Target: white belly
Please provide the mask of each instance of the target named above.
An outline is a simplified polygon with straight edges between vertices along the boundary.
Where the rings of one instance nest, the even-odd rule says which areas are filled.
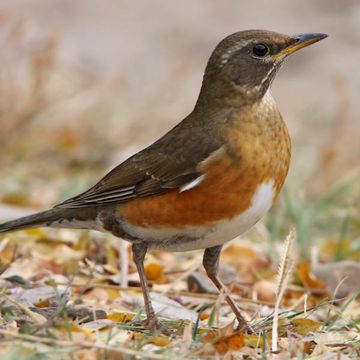
[[[159,229],[143,228],[127,224],[123,224],[125,230],[132,236],[140,239],[148,244],[149,248],[171,251],[185,251],[206,248],[222,244],[234,238],[248,230],[262,218],[270,208],[272,204],[274,196],[273,180],[260,185],[254,194],[252,199],[251,206],[243,213],[230,219],[219,221],[209,224],[206,228],[194,226],[190,226],[179,229],[161,228]]]

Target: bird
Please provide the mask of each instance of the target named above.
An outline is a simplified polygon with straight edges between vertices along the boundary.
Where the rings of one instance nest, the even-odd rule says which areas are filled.
[[[144,258],[149,249],[178,252],[204,248],[203,265],[207,274],[219,291],[224,292],[226,301],[236,316],[238,327],[252,331],[251,324],[245,318],[218,276],[219,258],[223,245],[251,228],[265,215],[277,198],[283,185],[289,169],[291,154],[291,141],[287,127],[270,92],[270,86],[279,69],[289,55],[327,37],[324,33],[308,33],[291,36],[267,30],[247,30],[234,33],[224,38],[213,51],[206,66],[199,95],[192,112],[177,125],[149,146],[130,157],[112,170],[90,189],[59,204],[48,210],[0,224],[0,233],[36,227],[91,229],[110,233],[131,243],[134,261],[138,270],[146,314],[145,324],[152,329],[160,325],[150,298],[149,288],[144,269]]]

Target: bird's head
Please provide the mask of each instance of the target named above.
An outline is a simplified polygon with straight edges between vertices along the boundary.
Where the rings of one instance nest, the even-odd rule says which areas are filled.
[[[291,36],[263,30],[248,30],[235,33],[222,40],[215,49],[208,62],[205,73],[203,82],[202,93],[207,93],[212,98],[219,98],[233,94],[241,97],[243,101],[250,102],[258,100],[265,94],[271,83],[275,75],[287,56],[301,49],[327,37],[327,34],[317,33],[308,33],[299,35]]]

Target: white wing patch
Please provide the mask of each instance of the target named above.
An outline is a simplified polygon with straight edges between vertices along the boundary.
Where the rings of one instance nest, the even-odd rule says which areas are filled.
[[[187,183],[180,187],[179,192],[184,192],[196,187],[202,182],[205,177],[206,176],[202,175],[200,176],[188,183]]]

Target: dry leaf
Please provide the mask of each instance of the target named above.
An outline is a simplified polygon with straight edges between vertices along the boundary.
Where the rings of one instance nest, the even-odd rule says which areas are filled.
[[[157,346],[163,347],[168,345],[171,344],[172,341],[168,338],[161,336],[155,336],[150,339],[149,342],[150,343]]]
[[[114,324],[111,320],[107,319],[98,319],[100,320],[96,320],[85,323],[81,325],[82,327],[93,331],[97,331],[102,330],[106,328],[111,328]]]
[[[36,288],[28,289],[24,289],[15,297],[19,302],[29,307],[37,306],[40,307],[56,306],[59,304],[60,300],[65,301],[70,297],[71,293],[71,289],[61,289],[60,287],[56,289],[50,286],[41,286]],[[40,306],[44,304],[46,306]]]
[[[217,340],[214,344],[215,347],[219,354],[224,354],[230,350],[237,351],[239,351],[245,344],[245,339],[243,333],[237,332],[236,333],[221,338]]]
[[[89,338],[93,338],[93,333],[88,329],[84,327],[72,322],[70,327],[70,331],[73,332],[78,332],[83,334],[87,337]],[[67,324],[64,328],[66,331],[66,332],[68,331]]]
[[[291,324],[289,330],[295,333],[302,335],[307,335],[308,333],[312,333],[319,329],[322,324],[321,322],[310,320],[312,319],[304,318],[296,318],[298,319],[294,319],[289,323]]]
[[[264,340],[262,336],[261,336],[249,334],[245,335],[245,341],[246,345],[251,347],[254,348],[262,348],[264,343]]]
[[[120,293],[121,294],[119,290],[115,289],[107,289],[107,292],[109,301],[112,301],[120,297]]]
[[[164,336],[148,336],[144,334],[139,332],[136,332],[131,334],[131,339],[134,340],[142,341],[145,340],[149,343],[158,346],[163,347],[168,345],[172,343],[171,339],[168,338]]]
[[[253,292],[255,292],[257,296],[257,299],[271,303],[275,303],[276,285],[274,282],[267,280],[260,280],[255,283],[253,287]]]
[[[316,343],[312,341],[308,341],[310,342],[304,342],[303,345],[303,349],[304,353],[307,353],[305,354],[310,355],[313,351],[316,345]]]
[[[145,265],[145,272],[148,280],[153,281],[159,284],[162,284],[166,282],[166,278],[164,274],[164,266],[160,264],[154,262],[150,262]]]
[[[46,308],[51,306],[51,303],[49,299],[44,299],[34,303],[34,306],[40,308]]]
[[[358,291],[360,288],[360,264],[356,262],[352,261],[343,261],[339,262],[324,264],[317,264],[313,266],[313,273],[322,281],[327,284],[329,291],[337,298],[341,298],[345,297],[351,293]]]
[[[128,322],[132,319],[134,318],[134,314],[128,313],[118,312],[116,313],[108,314],[107,317],[108,320],[119,323],[124,323]]]
[[[310,265],[310,261],[304,261],[299,264],[297,268],[297,273],[301,281],[304,286],[305,287],[309,289],[320,289],[322,290],[326,288],[326,284],[324,284],[321,280],[317,279],[311,271]]]
[[[161,294],[155,293],[150,293],[151,298],[153,307],[157,315],[172,319],[183,320],[189,320],[195,322],[198,316],[196,312],[188,309],[184,307],[176,301],[172,300]],[[138,299],[142,306],[144,306],[143,298]]]

